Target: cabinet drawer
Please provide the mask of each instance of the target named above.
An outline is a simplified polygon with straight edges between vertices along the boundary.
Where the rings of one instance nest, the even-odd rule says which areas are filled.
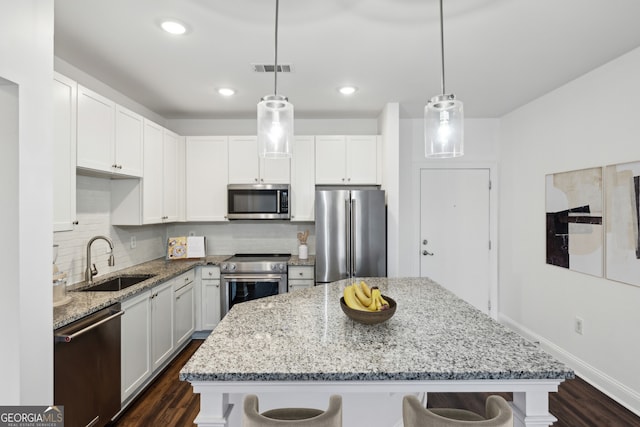
[[[186,284],[193,282],[195,278],[195,273],[194,269],[193,269],[186,272],[177,277],[176,282],[176,286],[180,287]]]
[[[290,279],[307,279],[314,280],[314,266],[289,266],[288,271],[288,275]]]
[[[204,266],[202,267],[201,268],[201,277],[203,280],[214,279],[219,279],[220,277],[220,268],[217,266]]]
[[[288,283],[289,292],[291,292],[298,289],[310,288],[314,287],[314,281],[312,280],[289,280]]]

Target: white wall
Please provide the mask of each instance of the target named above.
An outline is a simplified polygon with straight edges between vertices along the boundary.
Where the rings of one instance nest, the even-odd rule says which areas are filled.
[[[3,31],[0,46],[0,77],[18,84],[19,98],[18,117],[18,137],[3,139],[0,144],[0,157],[13,163],[10,167],[0,167],[0,181],[4,181],[0,226],[0,233],[3,237],[3,258],[0,264],[3,277],[0,310],[0,322],[3,326],[3,341],[0,353],[0,405],[47,405],[53,403],[53,333],[51,265],[52,253],[52,194],[51,179],[53,172],[51,161],[53,147],[52,108],[53,50],[53,0],[0,0],[0,27]]]
[[[535,339],[566,361],[582,376],[602,388],[640,415],[640,331],[640,288],[545,264],[545,174],[640,160],[640,49],[637,49],[505,116],[501,121],[500,263],[501,319]],[[574,320],[577,315],[584,319],[584,335],[574,333]]]
[[[400,270],[403,276],[419,276],[420,272],[420,168],[463,167],[485,167],[491,169],[494,186],[492,205],[497,211],[497,170],[499,135],[499,119],[465,119],[465,153],[463,157],[452,159],[427,159],[424,155],[424,119],[400,119],[400,160],[399,175],[401,196],[400,201],[401,218],[400,225]],[[492,227],[497,236],[497,223],[493,223]],[[493,218],[497,221],[497,215]]]
[[[382,137],[382,160],[379,164],[382,168],[382,188],[386,191],[387,215],[387,277],[399,277],[403,275],[400,269],[400,230],[399,226],[402,219],[400,208],[399,156],[400,150],[399,115],[399,103],[387,103],[384,108],[379,118],[379,126]]]

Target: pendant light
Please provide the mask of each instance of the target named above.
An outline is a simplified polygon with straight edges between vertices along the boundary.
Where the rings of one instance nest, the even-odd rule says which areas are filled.
[[[289,103],[287,97],[277,94],[277,82],[278,64],[277,60],[278,44],[278,18],[279,0],[276,0],[275,27],[275,50],[274,73],[274,94],[263,97],[257,106],[257,128],[258,156],[265,158],[284,158],[291,157],[293,138],[293,105]]]
[[[463,128],[464,122],[463,103],[452,94],[446,94],[445,87],[444,39],[443,20],[443,0],[440,0],[441,63],[442,69],[441,83],[442,87],[442,95],[432,97],[425,107],[424,113],[425,139],[425,158],[445,158],[458,157],[464,155],[464,147]]]

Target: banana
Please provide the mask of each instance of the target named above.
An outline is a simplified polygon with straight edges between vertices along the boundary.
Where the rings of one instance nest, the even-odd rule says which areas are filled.
[[[372,300],[372,298],[371,297],[367,297],[364,292],[359,283],[353,283],[352,287],[354,288],[356,297],[357,297],[362,304],[363,305],[367,307],[371,304]]]
[[[367,284],[363,281],[362,282],[361,280],[360,285],[364,293],[367,297],[371,298],[371,290]]]
[[[350,286],[345,287],[343,294],[346,305],[352,309],[364,311],[368,311],[368,309],[360,302],[356,296],[354,287],[350,285]]]
[[[376,298],[372,295],[371,299],[371,303],[367,307],[368,310],[373,312],[378,311],[377,303]]]
[[[381,303],[381,309],[384,310],[389,309],[390,307],[390,305],[388,301],[383,298],[381,294],[380,294],[378,298]]]

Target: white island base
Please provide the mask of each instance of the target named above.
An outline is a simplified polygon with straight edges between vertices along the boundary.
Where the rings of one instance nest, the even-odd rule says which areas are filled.
[[[411,394],[418,395],[426,401],[429,392],[513,392],[514,427],[548,427],[557,420],[548,412],[548,393],[556,392],[561,380],[474,380],[472,381],[402,381],[328,382],[228,382],[192,381],[194,392],[200,394],[200,412],[195,421],[199,427],[242,427],[242,403],[245,394],[256,394],[259,398],[260,412],[273,408],[292,407],[310,407],[324,410],[328,405],[330,394],[341,394],[343,401],[343,427],[402,427],[402,399],[404,395]]]

